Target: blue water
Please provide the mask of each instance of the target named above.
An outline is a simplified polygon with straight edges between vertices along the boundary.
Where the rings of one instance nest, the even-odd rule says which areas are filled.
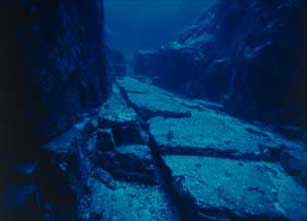
[[[107,41],[111,47],[120,50],[129,56],[137,50],[144,49],[155,49],[170,41],[176,40],[176,38],[186,26],[191,24],[198,16],[215,2],[215,0],[154,0],[105,0],[105,11],[106,31]]]

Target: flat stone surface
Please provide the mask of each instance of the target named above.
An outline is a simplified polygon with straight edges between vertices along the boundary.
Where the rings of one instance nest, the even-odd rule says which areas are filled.
[[[167,154],[207,155],[234,158],[259,159],[272,160],[279,157],[280,149],[284,146],[289,144],[277,136],[263,130],[253,125],[245,123],[235,118],[213,111],[206,110],[204,111],[192,111],[192,117],[176,119],[159,117],[154,118],[148,121],[150,131],[158,148],[162,153]]]
[[[293,144],[272,133],[268,132],[263,128],[250,124],[244,122],[221,112],[219,105],[204,101],[182,98],[157,87],[129,77],[125,77],[117,81],[124,92],[127,96],[130,103],[148,122],[150,132],[160,151],[165,154],[179,154],[202,155],[216,156],[232,158],[242,158],[256,160],[278,160],[280,156],[280,150]]]
[[[92,180],[93,197],[90,210],[93,212],[88,215],[96,220],[121,221],[179,221],[174,211],[161,187],[127,183],[125,182],[116,182],[116,188],[112,190],[108,188],[102,183]]]
[[[157,116],[180,117],[186,117],[190,116],[190,109],[183,105],[183,100],[179,98],[173,94],[168,92],[164,90],[149,84],[143,83],[135,79],[129,77],[125,77],[117,81],[121,88],[123,88],[129,100],[133,106],[135,106],[139,113],[146,119]]]
[[[247,162],[235,160],[205,157],[187,156],[173,156],[169,155],[162,158],[169,173],[169,178],[175,191],[179,197],[180,201],[187,209],[190,212],[191,220],[221,220],[272,221],[293,220],[302,221],[307,220],[307,195],[306,190],[295,182],[291,177],[287,175],[279,165],[271,163],[259,162]]]
[[[120,88],[115,85],[111,97],[101,109],[98,118],[88,119],[42,147],[55,153],[56,162],[61,170],[69,175],[75,162],[82,163],[89,195],[83,197],[81,205],[83,220],[113,220],[178,221],[177,212],[170,204],[169,197],[175,202],[184,220],[199,221],[307,221],[307,193],[304,184],[306,180],[306,147],[295,141],[288,141],[269,130],[264,126],[251,124],[222,113],[218,105],[196,100],[182,98],[158,88],[131,78],[124,78],[119,81]],[[158,162],[154,162],[151,150],[156,148]],[[169,183],[168,188],[162,189],[160,183]],[[80,146],[81,154],[77,159],[75,155]],[[152,139],[148,140],[148,131]],[[100,141],[96,142],[99,134]]]

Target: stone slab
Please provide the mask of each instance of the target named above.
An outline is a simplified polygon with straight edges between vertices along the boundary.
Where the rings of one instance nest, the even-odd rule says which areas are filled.
[[[186,208],[191,220],[219,220],[270,221],[274,220],[278,221],[289,220],[302,221],[307,220],[307,194],[306,189],[299,185],[289,176],[283,171],[282,167],[277,164],[264,162],[249,162],[236,160],[205,157],[187,156],[169,156],[163,156],[163,160],[168,178],[180,201]]]
[[[232,158],[240,158],[256,160],[277,160],[282,148],[290,144],[279,137],[260,128],[224,114],[208,111],[193,111],[191,118],[183,118],[177,119],[158,117],[148,120],[150,132],[156,144],[159,151],[164,154],[198,155],[213,156]]]
[[[189,108],[183,105],[183,100],[171,93],[159,88],[149,84],[144,83],[135,79],[129,77],[125,77],[117,81],[119,85],[125,92],[130,102],[138,111],[142,116],[142,117],[146,119],[157,116],[180,117],[189,117],[191,114]]]

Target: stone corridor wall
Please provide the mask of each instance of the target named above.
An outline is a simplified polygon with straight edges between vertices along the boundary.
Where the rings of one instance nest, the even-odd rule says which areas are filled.
[[[83,112],[100,105],[106,97],[106,83],[104,70],[103,43],[103,12],[102,1],[93,0],[91,1],[80,1],[58,0],[56,1],[25,1],[21,7],[23,7],[24,18],[21,22],[18,28],[18,42],[20,46],[26,66],[27,76],[30,80],[30,94],[32,113],[31,119],[34,119],[36,136],[40,139],[45,139],[54,136],[70,127],[78,118]]]
[[[135,57],[135,72],[155,78],[156,84],[191,97],[205,98],[225,104],[226,109],[233,113],[255,119],[264,119],[278,122],[283,121],[306,125],[306,78],[307,74],[306,63],[306,19],[307,6],[305,1],[299,0],[291,1],[243,0],[234,2],[230,4],[229,1],[222,0],[197,19],[193,24],[186,28],[177,40],[155,51],[140,51]]]
[[[103,0],[97,0],[48,0],[44,1],[26,0],[1,1],[0,14],[1,33],[0,44],[0,102],[1,106],[0,117],[0,214],[1,220],[75,220],[76,212],[71,213],[75,208],[72,190],[67,185],[68,181],[63,178],[57,167],[52,167],[50,156],[44,158],[40,152],[38,146],[63,133],[84,117],[84,113],[90,113],[102,104],[107,96],[103,42]],[[79,174],[77,167],[75,173]]]

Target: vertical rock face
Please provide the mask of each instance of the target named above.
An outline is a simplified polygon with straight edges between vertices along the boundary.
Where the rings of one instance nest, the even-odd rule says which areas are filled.
[[[30,94],[32,113],[31,117],[34,121],[35,135],[40,139],[45,139],[55,135],[69,128],[78,118],[81,113],[97,106],[100,105],[106,96],[106,85],[104,69],[104,58],[102,53],[103,33],[102,29],[103,15],[102,1],[98,0],[86,1],[74,1],[59,0],[55,1],[22,1],[22,10],[24,14],[24,19],[20,21],[20,26],[17,28],[18,32],[18,42],[21,47],[26,66],[27,76],[30,80],[31,84]]]
[[[106,96],[106,80],[104,66],[104,60],[102,43],[103,39],[103,14],[102,1],[98,0],[86,1],[70,1],[66,0],[46,1],[36,1],[25,0],[21,1],[5,1],[1,8],[1,26],[3,27],[1,41],[0,61],[1,71],[0,81],[1,123],[1,148],[3,159],[11,159],[6,155],[19,156],[32,155],[34,143],[43,142],[71,127],[78,119],[82,113],[100,105]]]
[[[0,190],[0,214],[1,220],[76,220],[76,202],[77,192],[82,189],[77,183],[75,188],[80,188],[76,192],[70,183],[70,177],[79,177],[79,167],[75,166],[71,171],[65,171],[65,153],[59,154],[60,160],[37,148],[37,143],[41,144],[67,130],[80,120],[83,114],[89,112],[102,104],[107,96],[103,42],[103,13],[102,0],[83,1],[57,0],[38,1],[30,0],[2,1],[0,11],[0,22],[2,27],[0,45],[0,101],[1,105],[0,124],[1,137],[0,142],[1,150],[0,175],[1,179]],[[56,148],[65,148],[65,140],[57,144]]]
[[[307,7],[305,2],[300,0],[292,1],[285,0],[279,1],[269,1],[259,0],[247,1],[243,0],[231,4],[222,0],[202,16],[192,25],[184,31],[177,41],[163,47],[159,51],[149,52],[139,52],[135,59],[135,72],[157,77],[156,82],[163,86],[194,97],[208,98],[212,100],[224,102],[226,107],[232,111],[249,117],[276,120],[283,118],[289,121],[303,123],[303,114],[306,110],[306,42],[306,13]]]

